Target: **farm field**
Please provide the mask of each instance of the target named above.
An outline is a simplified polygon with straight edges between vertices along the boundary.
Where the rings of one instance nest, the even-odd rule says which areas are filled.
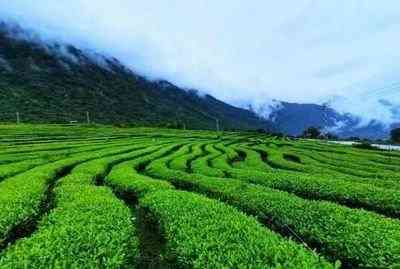
[[[315,141],[281,139],[251,132],[222,132],[145,128],[116,128],[104,126],[22,125],[0,125],[0,268],[390,268],[400,264],[400,152],[392,151],[355,149],[349,146]]]

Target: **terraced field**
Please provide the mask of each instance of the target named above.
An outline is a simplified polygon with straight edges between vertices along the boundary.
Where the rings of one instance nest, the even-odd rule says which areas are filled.
[[[224,133],[136,128],[128,129],[105,127],[2,125],[0,129],[0,268],[285,268],[390,268],[400,263],[400,152],[371,151],[320,142],[284,140],[253,133]]]

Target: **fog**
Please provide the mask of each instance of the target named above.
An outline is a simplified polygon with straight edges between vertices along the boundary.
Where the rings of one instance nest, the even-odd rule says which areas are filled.
[[[71,0],[67,1],[35,0],[15,0],[2,3],[0,7],[1,20],[17,22],[23,27],[38,33],[44,40],[70,43],[109,56],[115,57],[134,71],[153,79],[163,78],[185,88],[195,88],[233,104],[257,104],[268,103],[274,99],[292,102],[322,103],[329,101],[333,107],[342,112],[349,112],[361,116],[366,124],[370,119],[378,119],[388,124],[400,120],[400,96],[399,77],[394,73],[400,68],[400,55],[398,47],[400,39],[400,2],[391,0],[381,1],[344,0],[334,1],[322,1],[302,0],[297,1],[227,0],[211,1],[155,0],[143,1],[121,0],[108,1],[102,0]]]

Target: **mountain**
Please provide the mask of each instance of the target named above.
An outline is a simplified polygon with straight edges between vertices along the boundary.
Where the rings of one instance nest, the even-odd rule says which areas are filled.
[[[176,126],[197,129],[215,129],[217,124],[223,129],[272,129],[272,124],[249,110],[238,108],[220,101],[209,95],[201,95],[195,90],[182,89],[164,80],[152,81],[131,71],[116,59],[85,51],[70,45],[43,42],[32,34],[27,33],[18,26],[0,23],[0,121],[15,121],[17,111],[22,122],[56,122],[63,123],[72,121],[85,122],[87,114],[92,122],[101,123],[126,123],[150,126]]]
[[[331,108],[315,104],[304,104],[281,102],[280,108],[273,111],[270,115],[271,119],[273,119],[278,128],[283,132],[290,134],[297,135],[301,134],[305,129],[311,126],[319,127],[327,129],[328,128],[334,128],[339,127],[344,124],[349,124],[353,119],[347,115],[341,115]]]
[[[273,122],[278,130],[289,135],[300,135],[307,128],[312,126],[320,128],[327,132],[334,133],[343,138],[352,137],[356,137],[374,139],[383,139],[388,138],[391,129],[400,125],[400,124],[392,124],[390,127],[377,120],[371,120],[366,124],[358,117],[349,113],[340,113],[326,104],[322,105],[314,104],[308,104],[292,103],[273,100],[265,104],[256,106],[251,106],[248,108],[260,116]]]

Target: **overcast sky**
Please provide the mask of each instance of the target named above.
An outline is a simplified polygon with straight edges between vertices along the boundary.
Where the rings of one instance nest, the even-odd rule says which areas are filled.
[[[44,38],[60,40],[91,49],[115,57],[139,73],[155,78],[163,78],[181,86],[200,89],[230,103],[248,102],[257,103],[267,102],[272,99],[296,102],[322,102],[334,99],[333,106],[342,111],[349,111],[370,119],[375,117],[387,122],[396,120],[387,105],[400,106],[400,87],[396,83],[399,79],[400,63],[400,2],[395,0],[374,1],[366,0],[333,0],[329,1],[297,0],[282,0],[278,1],[258,0],[247,1],[241,0],[148,0],[144,1],[124,0],[10,0],[0,5],[0,17],[7,20],[11,19],[40,33]]]

